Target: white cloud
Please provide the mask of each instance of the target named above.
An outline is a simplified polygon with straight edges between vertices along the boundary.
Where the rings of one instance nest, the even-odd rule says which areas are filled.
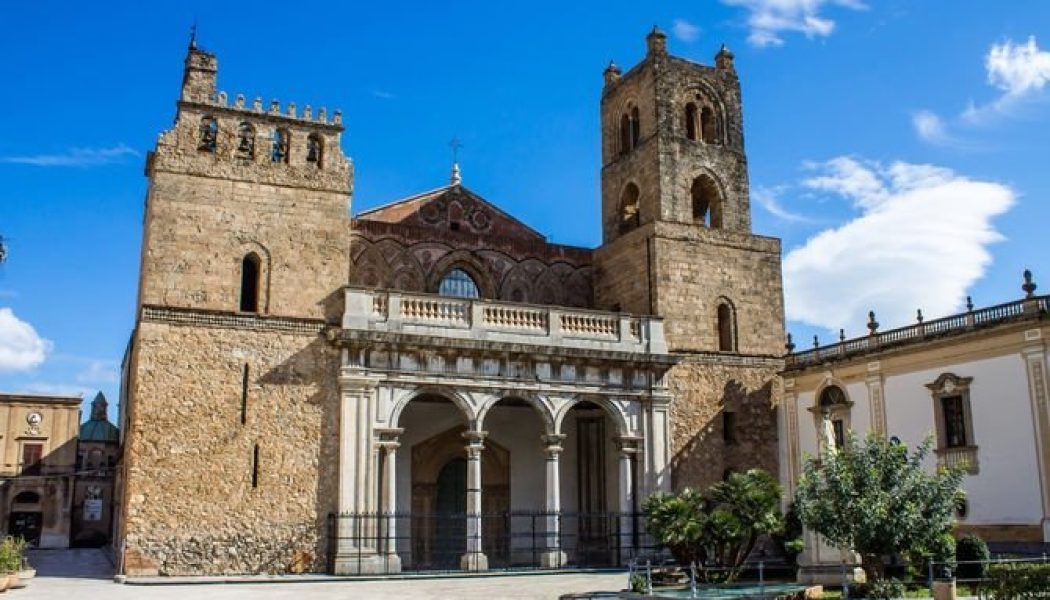
[[[82,383],[91,383],[114,384],[119,381],[119,366],[115,361],[103,359],[92,359],[87,364],[76,376],[76,381]]]
[[[110,148],[73,148],[66,152],[57,154],[46,154],[0,157],[0,163],[19,164],[43,167],[82,167],[99,166],[119,162],[128,157],[135,157],[140,156],[138,152],[124,144],[120,144]]]
[[[985,69],[988,83],[1000,90],[1001,95],[991,102],[981,105],[971,103],[961,116],[967,121],[979,124],[999,114],[1008,114],[1025,101],[1038,97],[1050,81],[1050,51],[1040,49],[1034,36],[1030,36],[1026,43],[1015,43],[1011,39],[1001,44],[993,44],[985,57]]]
[[[825,7],[834,6],[855,10],[866,10],[867,6],[859,0],[720,0],[725,5],[741,7],[748,11],[747,24],[750,30],[748,41],[753,45],[761,47],[784,45],[783,33],[802,33],[808,38],[829,36],[834,30],[836,22],[820,14]]]
[[[917,307],[930,317],[947,314],[961,308],[968,288],[983,275],[992,260],[987,247],[1002,238],[992,225],[992,218],[1007,211],[1016,200],[1013,189],[998,183],[974,180],[937,166],[896,162],[888,166],[842,156],[812,167],[823,172],[802,182],[804,187],[848,198],[859,214],[844,224],[821,232],[787,254],[784,263],[785,301],[789,319],[832,330],[863,331],[868,310],[875,310],[884,329],[911,323]]]
[[[672,27],[672,34],[679,40],[687,43],[691,43],[697,40],[701,31],[699,27],[684,19],[679,18],[674,20]]]
[[[769,213],[782,220],[790,222],[813,222],[810,218],[800,214],[792,212],[785,208],[779,200],[779,196],[783,188],[754,187],[751,191],[752,198]]]
[[[22,371],[31,369],[43,363],[52,347],[52,343],[45,339],[41,338],[30,324],[17,318],[10,308],[0,308],[0,371]]]

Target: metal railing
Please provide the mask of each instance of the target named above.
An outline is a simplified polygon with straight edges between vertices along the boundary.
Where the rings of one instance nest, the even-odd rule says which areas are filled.
[[[330,571],[336,572],[336,563],[341,564],[340,574],[382,575],[403,572],[452,572],[482,570],[511,570],[597,568],[620,568],[639,556],[653,556],[657,551],[655,543],[645,531],[644,515],[637,513],[560,513],[513,511],[478,515],[399,513],[333,514],[328,519]]]
[[[845,340],[832,344],[790,354],[786,358],[786,369],[798,368],[890,347],[898,346],[932,337],[962,333],[978,328],[1022,319],[1029,315],[1045,314],[1050,308],[1050,296],[1040,296],[988,307],[925,322]]]

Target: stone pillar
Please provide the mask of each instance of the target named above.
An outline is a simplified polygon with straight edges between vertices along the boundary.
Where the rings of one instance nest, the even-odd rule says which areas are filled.
[[[653,394],[649,400],[649,413],[646,422],[647,428],[645,432],[645,446],[646,461],[651,471],[645,478],[648,483],[646,494],[661,492],[670,492],[672,487],[670,468],[670,438],[668,408],[672,397],[667,394]]]
[[[379,379],[366,373],[363,369],[344,367],[339,379],[341,391],[339,415],[339,468],[338,513],[335,530],[338,537],[334,565],[335,575],[386,573],[386,564],[377,554],[376,545],[378,518],[375,508],[378,492],[375,488],[375,472],[377,468],[372,428],[375,416],[375,392]]]
[[[619,489],[618,500],[619,523],[618,532],[621,564],[633,558],[635,551],[635,521],[637,517],[636,513],[635,498],[636,493],[633,476],[635,457],[639,451],[639,445],[642,440],[633,436],[621,436],[616,439],[619,451],[618,464]]]
[[[883,379],[878,361],[874,361],[867,364],[867,374],[865,378],[868,394],[871,429],[884,439],[887,435],[887,422],[883,386]]]
[[[542,435],[545,447],[546,461],[545,526],[546,538],[545,549],[541,556],[541,567],[546,568],[560,568],[566,565],[567,559],[566,554],[561,550],[560,529],[560,455],[563,449],[561,445],[566,436],[562,434]]]
[[[467,441],[466,449],[467,457],[466,539],[467,547],[466,552],[461,558],[461,569],[468,571],[486,571],[488,567],[487,556],[483,553],[482,542],[482,490],[481,453],[483,449],[486,432],[473,430],[467,430],[462,435]]]
[[[381,511],[385,522],[382,526],[381,537],[383,541],[383,546],[380,550],[380,554],[385,556],[387,572],[400,572],[401,568],[400,557],[397,553],[397,535],[396,466],[396,452],[400,445],[398,439],[404,429],[398,428],[377,429],[378,445],[383,451],[383,487],[380,500]]]
[[[1021,350],[1022,358],[1025,364],[1034,429],[1043,517],[1041,521],[1042,525],[1043,542],[1050,541],[1050,390],[1047,381],[1047,356],[1040,329],[1032,329],[1024,332],[1024,338],[1028,345]]]

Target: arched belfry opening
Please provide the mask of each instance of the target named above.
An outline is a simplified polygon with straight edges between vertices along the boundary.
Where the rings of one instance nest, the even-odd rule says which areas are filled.
[[[619,230],[621,233],[629,231],[639,226],[640,222],[640,204],[639,206],[640,192],[638,186],[632,182],[626,185],[621,195],[619,207]]]
[[[697,107],[695,103],[689,102],[685,107],[685,129],[687,139],[697,141],[699,136],[700,123],[699,122],[699,115]]]
[[[702,138],[703,142],[710,144],[714,144],[718,143],[718,123],[714,112],[710,107],[706,106],[700,111],[700,121]]]
[[[631,106],[621,115],[619,129],[619,150],[621,155],[625,155],[633,150],[638,146],[640,139],[640,113],[637,106]]]
[[[242,312],[259,313],[259,308],[261,269],[261,258],[254,252],[250,252],[242,258],[241,267],[240,310]]]
[[[722,228],[722,198],[719,186],[712,177],[705,174],[694,179],[690,191],[693,219],[695,223],[702,224],[712,228]]]

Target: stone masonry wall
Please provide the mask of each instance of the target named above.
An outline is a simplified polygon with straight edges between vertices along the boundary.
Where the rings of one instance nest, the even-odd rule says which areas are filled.
[[[727,469],[738,472],[753,468],[764,469],[776,478],[778,473],[776,407],[779,403],[776,375],[781,366],[780,361],[740,361],[736,364],[719,364],[710,357],[692,356],[674,367],[668,377],[670,390],[674,399],[671,405],[672,443],[672,479],[676,490],[691,487],[705,488],[721,479]],[[723,434],[723,413],[727,410],[736,413],[735,442],[726,443]]]
[[[133,424],[126,440],[127,498],[125,521],[127,574],[217,574],[285,572],[294,567],[324,572],[326,566],[325,517],[336,508],[337,488],[338,354],[322,336],[142,322],[136,331]],[[242,425],[242,383],[246,364],[249,377]],[[254,445],[259,447],[256,488],[252,484]]]

